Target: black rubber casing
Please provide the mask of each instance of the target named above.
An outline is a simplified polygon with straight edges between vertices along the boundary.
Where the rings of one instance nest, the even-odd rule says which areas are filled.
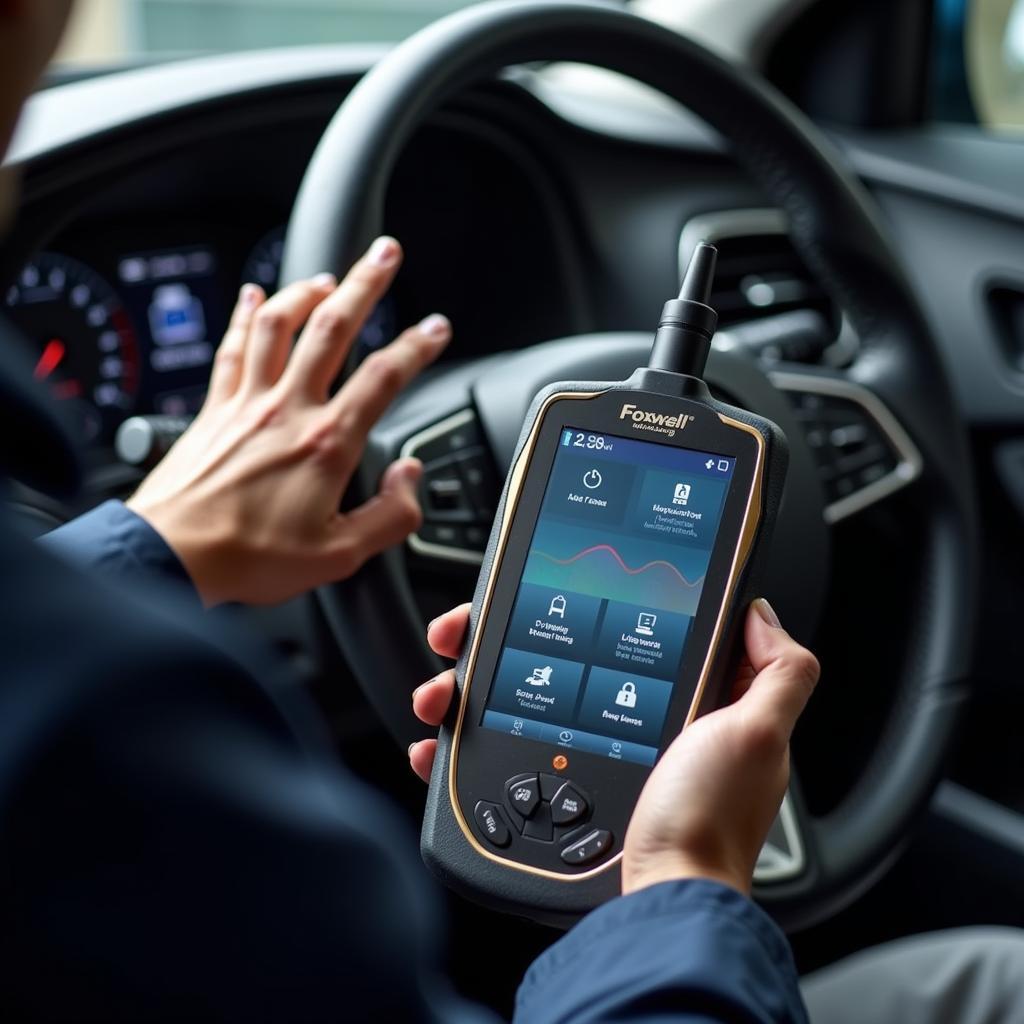
[[[537,417],[546,414],[549,402],[556,394],[621,393],[625,402],[632,391],[640,401],[653,398],[663,410],[666,398],[677,400],[667,407],[681,412],[693,411],[690,402],[753,428],[763,441],[759,523],[727,606],[715,658],[710,667],[698,713],[703,714],[726,701],[740,652],[744,614],[751,600],[759,595],[762,574],[785,479],[788,451],[784,435],[773,422],[714,400],[701,380],[644,368],[624,383],[556,383],[538,393],[526,418],[494,522],[474,596],[464,654],[456,666],[457,698],[440,733],[427,800],[420,846],[425,863],[445,884],[474,901],[551,925],[567,927],[584,914],[620,893],[619,863],[599,872],[586,871],[584,878],[541,876],[479,854],[465,835],[453,809],[450,793],[451,753],[464,695],[469,658],[482,623],[481,616],[507,513],[510,485],[524,450],[533,435]],[[612,858],[621,851],[626,821],[649,769],[630,764],[624,777],[630,777],[626,806],[616,806],[613,823],[602,816],[602,800],[590,825],[613,830]],[[473,714],[461,721],[462,737],[474,733],[474,743],[491,736],[497,750],[510,739],[478,726],[479,694],[472,693]],[[673,698],[662,749],[685,720],[688,700],[680,711]],[[517,771],[552,771],[550,757],[559,750],[547,744],[547,765],[527,759]],[[488,644],[493,632],[503,638],[508,614],[488,624]],[[607,434],[624,436],[628,429],[610,422],[602,428]],[[564,776],[587,790],[587,778],[575,775],[571,767]],[[462,806],[462,817],[473,832],[472,806]],[[549,467],[553,452],[545,460],[536,448],[531,459]],[[658,435],[637,435],[638,440],[658,442]],[[504,793],[491,790],[489,798],[501,803]],[[726,536],[721,533],[715,544],[716,555]],[[696,624],[706,617],[703,600]],[[530,537],[536,512],[535,508],[526,533]],[[514,539],[505,545],[504,558],[515,543]],[[493,850],[498,857],[508,856],[507,850]],[[536,748],[537,743],[513,741]],[[599,866],[607,857],[586,867]],[[740,536],[732,536],[733,548]],[[516,774],[510,764],[508,776]]]

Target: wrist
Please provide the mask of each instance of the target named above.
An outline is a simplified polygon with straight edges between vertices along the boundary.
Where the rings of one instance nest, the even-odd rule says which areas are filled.
[[[622,870],[622,893],[626,895],[667,881],[702,880],[717,882],[737,891],[748,898],[751,894],[752,872],[745,868],[736,868],[718,863],[704,862],[681,853],[674,851],[640,858],[630,858],[627,853]]]
[[[204,556],[204,545],[188,530],[180,529],[173,517],[167,516],[159,505],[149,506],[135,495],[125,502],[126,507],[151,527],[174,554],[196,591],[204,607],[209,608],[224,600],[215,591],[207,563],[211,560]]]

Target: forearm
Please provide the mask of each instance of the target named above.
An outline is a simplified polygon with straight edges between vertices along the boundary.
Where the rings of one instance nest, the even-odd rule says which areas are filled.
[[[745,1023],[807,1024],[789,944],[766,914],[739,893],[715,882],[691,881],[663,883],[619,899],[592,913],[533,964],[518,993],[515,1020],[527,1024],[569,1024],[614,1021],[645,1024],[670,1020],[679,1024]]]

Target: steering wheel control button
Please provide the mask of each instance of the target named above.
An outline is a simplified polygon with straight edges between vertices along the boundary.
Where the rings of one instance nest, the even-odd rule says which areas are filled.
[[[768,373],[772,384],[785,394],[793,408],[813,455],[826,498],[825,523],[834,524],[893,494],[919,477],[923,471],[923,459],[918,448],[892,413],[875,393],[845,378],[777,371]]]
[[[462,530],[458,525],[446,523],[424,523],[418,532],[419,537],[425,542],[443,547],[456,548],[461,547],[464,535]]]
[[[562,850],[560,855],[563,862],[570,865],[579,865],[589,863],[605,855],[612,846],[612,835],[608,830],[594,829],[586,834],[583,838],[573,843]]]
[[[533,815],[541,801],[540,790],[537,775],[533,774],[510,780],[506,785],[506,796],[509,806],[524,818],[529,818]]]
[[[427,464],[450,457],[483,445],[483,439],[473,410],[466,409],[424,430],[408,441],[404,447],[408,455],[414,456]]]
[[[493,845],[499,848],[507,847],[511,840],[511,833],[504,821],[500,807],[495,803],[480,801],[475,806],[474,815],[478,828],[485,838]]]
[[[818,470],[829,504],[849,498],[873,484],[897,472],[900,462],[900,454],[881,426],[859,401],[839,395],[814,393],[789,390],[787,394],[804,429],[806,438],[815,456]]]
[[[419,554],[451,561],[479,564],[487,543],[497,506],[500,484],[475,413],[466,408],[421,431],[407,440],[401,450],[401,455],[419,458],[425,466],[418,493],[425,521],[417,532],[409,538],[409,546]]]
[[[459,456],[456,461],[470,502],[477,521],[489,523],[494,519],[500,487],[489,460],[488,453],[482,448],[471,450]]]
[[[551,813],[552,821],[557,825],[568,825],[584,817],[590,811],[587,802],[579,791],[572,784],[567,782],[559,790],[551,803]]]
[[[425,516],[428,520],[449,519],[472,521],[474,517],[468,502],[464,483],[453,460],[448,459],[426,465],[421,483],[421,499]]]

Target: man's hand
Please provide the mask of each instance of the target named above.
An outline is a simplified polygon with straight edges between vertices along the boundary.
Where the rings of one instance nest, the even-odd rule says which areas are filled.
[[[752,604],[745,622],[746,659],[736,676],[732,703],[701,718],[685,729],[666,751],[644,786],[625,838],[622,879],[625,894],[667,880],[690,878],[714,879],[749,894],[757,857],[780,805],[789,777],[789,741],[793,728],[818,680],[818,660],[783,631],[770,605],[761,598]],[[427,724],[440,725],[454,694],[454,670],[449,670],[419,687],[413,694],[414,712]],[[469,605],[463,605],[433,621],[428,629],[428,641],[437,654],[454,659],[460,651],[468,623]],[[414,772],[425,780],[429,778],[437,743],[431,739],[412,744],[408,753]]]
[[[369,557],[403,540],[421,521],[415,490],[423,467],[415,460],[396,461],[382,477],[377,495],[347,515],[338,513],[341,497],[360,460],[369,430],[399,391],[444,349],[452,333],[446,318],[432,315],[365,360],[334,397],[328,392],[364,322],[388,288],[401,262],[401,248],[393,238],[379,238],[339,286],[331,274],[290,285],[268,300],[254,284],[244,287],[215,361],[208,397],[195,421],[128,502],[130,508],[148,521],[178,554],[207,606],[222,602],[277,603],[323,583],[351,576]],[[293,349],[293,338],[306,325]]]

